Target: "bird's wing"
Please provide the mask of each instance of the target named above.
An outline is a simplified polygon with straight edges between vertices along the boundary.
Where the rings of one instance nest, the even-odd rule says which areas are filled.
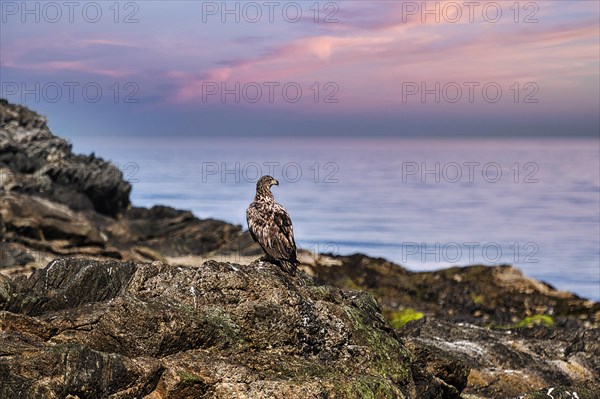
[[[292,261],[296,261],[296,245],[293,232],[293,227],[291,219],[284,207],[276,203],[273,212],[274,222],[271,228],[271,236],[275,238],[272,243],[274,249],[278,254],[277,258]]]
[[[265,225],[265,221],[261,215],[261,212],[257,209],[257,205],[253,202],[246,211],[247,223],[249,231],[254,241],[260,244],[264,251],[267,252],[260,238],[258,238],[262,235],[256,233],[262,230],[264,225]]]
[[[296,261],[296,246],[293,234],[293,228],[291,220],[287,212],[281,205],[277,204],[268,207],[260,207],[254,203],[247,209],[247,221],[249,230],[254,240],[259,243],[265,252],[274,259],[278,259]]]

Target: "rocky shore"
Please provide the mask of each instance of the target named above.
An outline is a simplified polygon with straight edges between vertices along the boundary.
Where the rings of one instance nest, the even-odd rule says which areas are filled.
[[[242,227],[216,220],[200,220],[190,212],[159,205],[149,209],[131,206],[129,195],[132,188],[115,166],[94,155],[73,155],[70,143],[50,133],[46,118],[26,108],[0,99],[0,398],[407,398],[418,399],[451,398],[600,398],[600,305],[527,277],[512,266],[468,266],[417,274],[385,260],[362,255],[340,256],[300,251],[301,273],[291,277],[269,263],[257,261],[261,251]]]

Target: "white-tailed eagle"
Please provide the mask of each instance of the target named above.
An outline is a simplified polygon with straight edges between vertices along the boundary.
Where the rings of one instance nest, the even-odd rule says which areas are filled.
[[[254,240],[260,245],[267,256],[267,259],[277,264],[290,274],[294,274],[296,270],[298,262],[296,256],[296,244],[294,239],[292,222],[287,212],[284,207],[276,202],[270,188],[274,185],[279,185],[279,182],[271,176],[262,176],[257,182],[255,198],[248,208],[246,213],[248,226],[250,232]]]

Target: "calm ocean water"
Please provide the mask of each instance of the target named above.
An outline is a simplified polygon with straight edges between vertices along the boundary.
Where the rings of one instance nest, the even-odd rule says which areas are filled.
[[[453,265],[513,263],[529,276],[546,281],[554,286],[596,300],[600,298],[600,142],[596,140],[511,140],[341,139],[269,140],[187,140],[156,141],[144,139],[137,141],[74,141],[75,151],[96,154],[117,163],[133,186],[132,202],[139,206],[162,204],[193,211],[200,218],[216,218],[245,226],[245,209],[253,198],[257,176],[270,173],[280,181],[280,186],[273,189],[276,199],[287,208],[293,219],[296,238],[300,246],[317,251],[344,254],[359,252],[387,258],[414,270],[433,270]]]

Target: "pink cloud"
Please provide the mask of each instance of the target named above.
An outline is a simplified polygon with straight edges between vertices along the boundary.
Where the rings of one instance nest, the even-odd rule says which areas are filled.
[[[349,52],[368,56],[377,47],[390,42],[390,38],[376,36],[372,37],[349,37],[318,36],[294,41],[282,45],[262,57],[237,61],[229,68],[215,68],[199,75],[170,72],[168,75],[177,79],[179,88],[169,99],[175,102],[183,102],[202,97],[202,85],[208,82],[225,82],[229,81],[244,82],[267,82],[279,80],[295,81],[300,80],[309,80],[308,74],[317,73],[327,65],[334,66],[338,65],[337,57]]]
[[[397,85],[404,81],[473,81],[496,80],[519,82],[540,81],[547,85],[566,85],[581,77],[597,76],[598,61],[597,42],[598,38],[597,7],[578,3],[569,7],[569,12],[590,13],[590,19],[584,21],[581,17],[561,19],[563,10],[554,4],[542,3],[539,14],[540,24],[515,24],[509,14],[498,24],[481,23],[471,25],[465,17],[458,24],[437,23],[430,17],[423,24],[419,15],[403,16],[405,4],[398,2],[380,2],[377,7],[365,2],[348,3],[340,12],[340,23],[312,29],[306,24],[298,37],[263,40],[272,31],[260,32],[261,39],[248,42],[199,40],[203,36],[195,29],[192,34],[167,35],[145,32],[146,36],[128,36],[124,38],[110,32],[84,37],[40,37],[3,42],[3,66],[52,73],[57,72],[82,73],[115,78],[131,77],[144,80],[169,102],[192,102],[202,98],[203,83],[210,82],[321,82],[336,81],[344,91],[345,106],[353,107],[393,105],[397,98]],[[48,54],[46,59],[33,57],[39,52]],[[440,7],[452,1],[445,0]]]
[[[521,82],[559,79],[567,67],[576,76],[594,73],[589,64],[597,59],[597,50],[591,42],[597,37],[597,25],[590,20],[587,24],[575,23],[549,26],[535,25],[523,28],[514,24],[501,27],[495,26],[479,31],[477,36],[445,31],[449,26],[434,27],[424,24],[394,25],[369,31],[361,30],[356,35],[336,36],[331,35],[308,37],[282,44],[260,57],[239,59],[227,69],[216,68],[199,75],[187,74],[178,81],[176,90],[170,99],[183,102],[200,98],[202,82],[213,81],[238,82],[260,82],[277,80],[336,81],[347,88],[349,104],[373,104],[372,98],[376,95],[377,103],[398,100],[393,94],[394,84],[404,80],[435,81],[506,81]]]
[[[119,39],[98,37],[90,38],[54,37],[47,36],[29,39],[23,38],[9,42],[3,42],[3,47],[7,47],[2,59],[2,66],[11,68],[49,73],[72,72],[116,78],[121,78],[133,75],[135,68],[123,66],[118,67],[114,65],[114,59],[109,56],[105,57],[100,52],[85,54],[86,50],[95,45],[122,50],[127,48],[134,49],[138,48],[135,44]],[[39,60],[40,54],[48,54],[47,58]]]

